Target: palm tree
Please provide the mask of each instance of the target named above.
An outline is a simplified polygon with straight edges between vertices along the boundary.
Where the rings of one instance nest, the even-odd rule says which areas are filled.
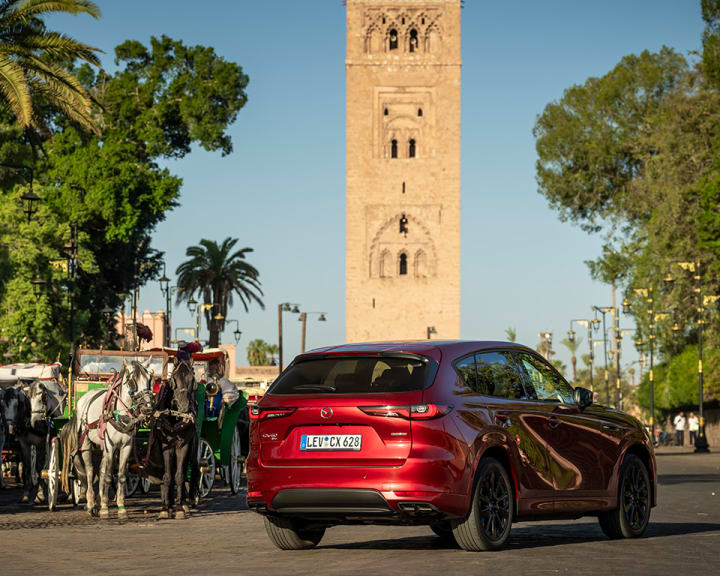
[[[268,364],[267,357],[267,349],[268,345],[263,339],[254,339],[248,343],[246,350],[249,364],[252,366],[263,366]]]
[[[564,338],[561,342],[571,353],[571,361],[573,373],[573,384],[575,384],[577,380],[577,373],[576,369],[577,359],[576,354],[582,341],[582,337],[577,337],[572,340],[568,338]]]
[[[178,287],[177,302],[188,301],[196,295],[202,298],[204,304],[203,308],[208,329],[210,333],[209,347],[217,347],[219,343],[219,335],[223,330],[228,310],[233,304],[233,295],[237,295],[246,312],[253,300],[264,310],[264,304],[260,297],[263,293],[260,288],[259,271],[245,260],[246,254],[253,252],[252,248],[246,247],[233,252],[237,239],[227,238],[219,245],[212,240],[202,239],[199,246],[189,246],[185,253],[190,259],[182,263],[176,270]]]
[[[270,344],[261,339],[255,339],[250,341],[246,349],[249,363],[252,366],[260,366],[275,365],[275,360],[274,356],[278,354],[279,348],[277,345]]]
[[[37,127],[40,121],[33,113],[33,99],[42,98],[73,122],[99,133],[98,128],[92,117],[92,97],[75,76],[59,62],[73,62],[78,59],[100,66],[96,53],[100,50],[57,32],[47,30],[41,16],[50,13],[88,14],[95,18],[100,17],[100,9],[91,0],[0,0],[0,99],[4,100],[15,116],[19,124],[25,128]]]
[[[506,337],[509,342],[516,342],[517,337],[517,333],[515,328],[513,327],[509,327],[505,329],[505,333]]]

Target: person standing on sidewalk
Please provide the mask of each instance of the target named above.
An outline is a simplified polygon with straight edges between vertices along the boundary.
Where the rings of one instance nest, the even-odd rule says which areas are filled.
[[[686,419],[683,412],[679,412],[674,419],[673,424],[675,425],[676,435],[676,443],[679,447],[684,445],[684,431],[686,423]]]
[[[697,435],[699,428],[699,420],[694,412],[690,412],[688,419],[689,437],[690,446],[694,446]]]

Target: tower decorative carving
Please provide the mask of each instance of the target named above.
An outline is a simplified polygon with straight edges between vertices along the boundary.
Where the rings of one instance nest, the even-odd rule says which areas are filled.
[[[347,233],[346,256],[346,332],[348,341],[427,338],[428,326],[434,326],[438,338],[458,338],[460,328],[460,0],[347,0]]]

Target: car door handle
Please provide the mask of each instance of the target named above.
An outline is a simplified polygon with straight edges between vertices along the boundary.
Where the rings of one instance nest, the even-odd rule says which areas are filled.
[[[550,416],[549,419],[549,425],[552,429],[557,428],[560,424],[561,423],[560,419],[555,416]]]

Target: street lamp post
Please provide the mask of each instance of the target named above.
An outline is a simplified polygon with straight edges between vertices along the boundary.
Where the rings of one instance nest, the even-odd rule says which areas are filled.
[[[70,225],[70,238],[69,243],[65,245],[65,255],[68,261],[69,298],[70,308],[69,314],[70,326],[70,361],[68,365],[71,366],[74,358],[75,335],[74,332],[74,302],[75,284],[77,276],[78,258],[78,227],[77,222],[73,221]]]
[[[167,346],[170,346],[171,336],[171,303],[172,295],[178,288],[174,286],[170,287],[170,280],[166,275],[166,265],[163,260],[163,275],[159,280],[162,295],[163,295],[166,301],[166,312],[165,335],[165,341]]]
[[[697,321],[698,333],[698,388],[699,398],[698,402],[699,420],[699,428],[695,444],[695,452],[700,453],[709,452],[709,446],[705,432],[703,366],[702,364],[703,354],[703,327],[705,320],[705,306],[717,302],[720,296],[715,295],[707,296],[703,296],[702,291],[702,279],[701,264],[699,260],[697,261],[674,261],[668,264],[668,269],[672,263],[679,265],[682,269],[692,272],[695,283],[694,291],[696,294],[696,308],[698,315]],[[675,281],[669,270],[664,280],[667,287],[671,289]]]
[[[225,322],[229,324],[233,322],[236,324],[236,329],[233,333],[235,339],[236,345],[239,343],[242,333],[242,332],[239,328],[239,321],[235,319],[230,319]]]
[[[593,370],[594,354],[592,334],[594,324],[592,320],[580,319],[575,319],[570,321],[570,328],[568,331],[568,337],[571,342],[575,340],[575,332],[572,327],[574,323],[587,327],[588,343],[590,352],[589,367],[589,382],[590,390],[593,391]]]
[[[314,314],[319,315],[318,320],[323,322],[326,321],[326,313],[322,312],[301,312],[298,320],[302,322],[301,337],[301,353],[304,353],[306,349],[306,337],[307,315],[310,314]]]
[[[610,395],[608,363],[607,339],[606,320],[606,314],[614,311],[614,307],[605,307],[593,306],[592,309],[597,313],[602,313],[603,337],[604,359],[604,376],[606,400],[608,407],[611,404]]]
[[[654,350],[656,335],[656,321],[667,318],[667,314],[663,313],[657,313],[654,308],[653,288],[634,288],[633,291],[638,295],[646,299],[649,324],[648,342],[649,354],[649,370],[648,374],[649,382],[649,409],[650,415],[651,437],[654,443],[655,439],[655,417],[654,406],[655,402],[654,383]],[[639,338],[636,342],[636,346],[640,347],[645,343]]]
[[[281,373],[283,368],[283,335],[282,331],[283,327],[282,322],[282,312],[300,313],[299,306],[298,304],[294,304],[287,302],[278,304],[278,355],[279,373]]]

